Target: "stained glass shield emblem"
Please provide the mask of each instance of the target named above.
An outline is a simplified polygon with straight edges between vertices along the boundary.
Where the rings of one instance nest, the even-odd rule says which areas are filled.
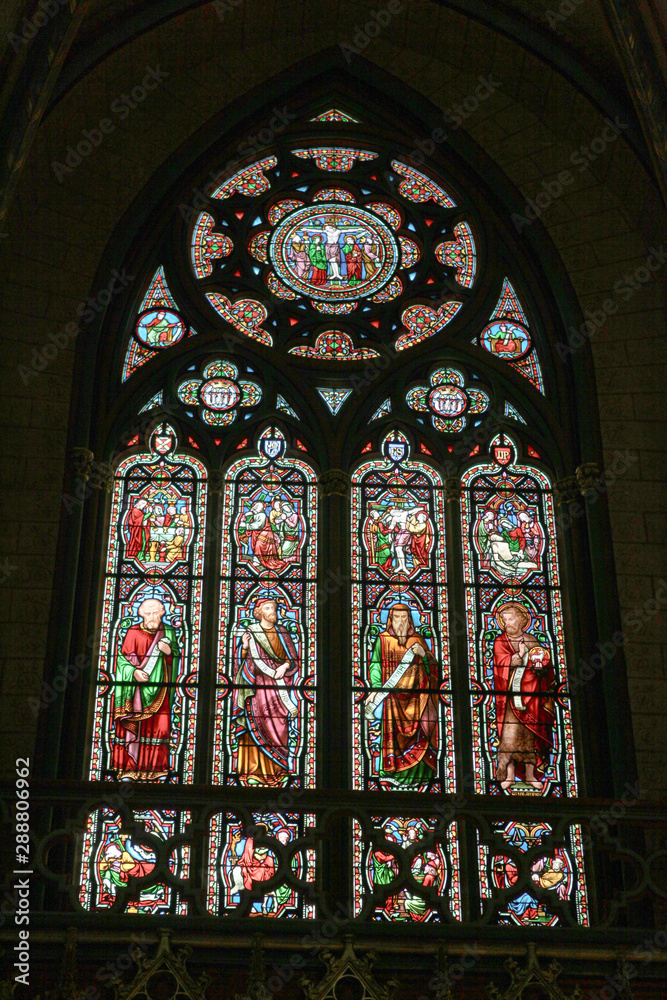
[[[505,466],[509,464],[512,458],[512,451],[510,446],[502,444],[494,446],[493,452],[495,459],[501,466]]]
[[[395,462],[400,462],[405,457],[406,451],[406,445],[402,442],[390,442],[387,446],[387,454],[390,459]]]

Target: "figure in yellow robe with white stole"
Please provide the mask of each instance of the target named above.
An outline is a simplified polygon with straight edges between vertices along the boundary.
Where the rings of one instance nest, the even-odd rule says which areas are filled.
[[[380,728],[380,762],[376,773],[381,777],[389,777],[407,788],[428,783],[435,777],[437,763],[438,733],[437,701],[438,667],[423,637],[415,633],[408,605],[396,604],[390,610],[386,628],[377,639],[372,655],[369,674],[373,692],[366,700],[365,713],[371,732]]]

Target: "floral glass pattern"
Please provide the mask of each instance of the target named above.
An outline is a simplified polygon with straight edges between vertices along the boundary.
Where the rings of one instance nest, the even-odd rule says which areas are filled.
[[[207,277],[213,272],[213,261],[223,259],[229,255],[233,248],[232,240],[226,234],[214,232],[215,221],[209,213],[201,212],[193,230],[191,252],[192,265],[196,276],[201,279]]]
[[[230,362],[217,360],[207,364],[203,369],[201,377],[189,377],[180,383],[177,390],[177,396],[184,405],[198,408],[201,419],[210,426],[228,426],[235,420],[238,412],[237,408],[255,408],[262,399],[262,390],[254,381],[239,378],[239,368]]]
[[[342,331],[330,330],[317,335],[314,346],[299,345],[289,349],[289,353],[302,357],[315,358],[336,361],[350,361],[363,360],[378,357],[378,352],[370,348],[355,348],[354,343],[350,335]]]
[[[309,147],[292,150],[293,155],[302,159],[313,159],[315,163],[321,170],[339,172],[346,172],[352,169],[356,161],[368,161],[376,158],[378,154],[375,152],[347,147],[340,148],[336,147]]]
[[[445,433],[455,433],[464,429],[470,418],[484,413],[489,407],[489,395],[481,389],[474,389],[466,386],[463,374],[458,369],[441,367],[432,372],[430,378],[430,386],[420,385],[414,387],[407,393],[406,400],[409,406],[416,411],[430,414],[433,426],[438,430]]]

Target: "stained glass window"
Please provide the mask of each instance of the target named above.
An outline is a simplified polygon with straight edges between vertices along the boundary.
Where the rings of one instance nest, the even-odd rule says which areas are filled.
[[[457,271],[456,280],[464,287],[468,288],[472,287],[476,272],[476,252],[475,243],[471,227],[467,222],[459,222],[454,227],[454,240],[441,243],[435,249],[435,255],[438,261],[442,264],[456,267]]]
[[[315,720],[317,606],[316,591],[317,502],[314,470],[303,460],[286,456],[286,439],[278,428],[267,428],[260,437],[258,452],[233,463],[227,474],[223,503],[220,620],[213,776],[213,783],[250,786],[313,788],[315,779]]]
[[[577,791],[569,697],[567,688],[559,566],[556,549],[554,507],[550,481],[544,472],[518,461],[518,445],[507,435],[500,435],[491,446],[492,461],[481,462],[463,475],[464,494],[462,512],[471,702],[473,722],[473,749],[477,793],[573,796]]]
[[[522,822],[504,806],[487,829],[475,831],[467,818],[443,820],[438,797],[456,792],[455,761],[472,760],[475,793],[508,802],[515,796],[562,798],[577,795],[571,716],[564,661],[564,628],[547,444],[520,444],[538,405],[548,407],[540,354],[547,361],[540,317],[519,298],[521,272],[501,245],[487,254],[486,230],[464,191],[388,143],[355,137],[355,119],[331,100],[328,109],[309,119],[310,139],[289,130],[249,163],[210,174],[182,228],[179,269],[167,242],[156,248],[145,283],[128,309],[115,371],[133,411],[151,422],[148,450],[122,458],[114,482],[90,778],[188,785],[203,774],[215,785],[258,792],[251,806],[225,802],[207,815],[202,905],[213,916],[309,919],[317,916],[319,808],[295,803],[299,794],[321,789],[317,762],[330,753],[329,690],[317,689],[319,643],[328,657],[333,629],[347,628],[346,687],[330,714],[351,719],[349,782],[355,792],[376,792],[374,811],[349,819],[353,913],[358,920],[433,924],[463,920],[462,858],[476,876],[475,890],[496,923],[528,927],[588,922],[581,827]],[[92,911],[185,915],[189,904],[177,883],[193,872],[189,809],[131,809],[106,803],[86,818],[79,902]],[[341,560],[340,536],[318,538],[318,511],[350,471],[351,538]],[[317,586],[336,559],[344,569],[343,619],[320,616]],[[462,538],[445,536],[446,503],[457,498],[461,462],[469,463],[462,480]],[[449,580],[454,601],[465,598],[465,636],[449,647]],[[221,499],[209,528],[211,553],[204,578],[207,467]],[[199,670],[202,594],[207,594],[207,644],[216,647],[215,660]],[[501,380],[499,360],[525,377],[527,396]],[[197,728],[211,714],[203,751],[196,760]],[[141,440],[133,425],[121,440],[137,453]],[[176,837],[179,845],[164,858],[160,845]],[[423,810],[417,814],[410,792],[422,793]],[[316,697],[324,724],[316,734]]]
[[[343,331],[332,330],[325,331],[318,335],[313,346],[307,345],[298,345],[289,349],[289,353],[304,357],[317,358],[325,360],[352,361],[374,358],[379,356],[377,351],[371,348],[356,348],[350,335]]]
[[[335,107],[312,118],[311,121],[318,122],[337,122],[358,123],[359,120],[346,113]]]
[[[198,691],[201,596],[204,562],[204,529],[206,513],[206,471],[199,461],[181,452],[172,426],[159,423],[150,434],[149,451],[123,460],[115,473],[108,549],[90,771],[90,778],[187,784],[193,782]],[[127,883],[128,876],[149,876],[156,856],[131,833],[124,833],[119,817],[109,808],[95,811],[89,819],[82,860],[82,904],[94,910],[112,905],[117,889]],[[164,884],[151,884],[126,903],[129,912],[182,912],[172,892]],[[181,829],[188,815],[159,811],[133,814],[146,831],[164,839]],[[172,859],[171,872],[184,872],[188,862],[187,851]]]
[[[201,376],[185,378],[178,386],[177,396],[184,405],[198,408],[201,419],[210,426],[229,426],[242,410],[254,409],[262,400],[262,390],[257,383],[249,379],[240,378],[238,366],[230,362],[216,360],[204,366]]]
[[[119,465],[115,477],[107,561],[100,651],[100,662],[90,776],[95,781],[110,775],[120,779],[190,783],[193,779],[206,495],[206,472],[199,460],[179,452],[175,430],[168,424],[159,424],[151,434],[149,452],[127,458]]]
[[[312,159],[321,170],[344,172],[351,170],[356,161],[368,161],[376,158],[378,154],[374,152],[352,148],[328,147],[311,147],[307,148],[297,149],[292,150],[294,156],[304,159]]]
[[[324,388],[318,387],[317,391],[320,395],[333,415],[337,415],[340,411],[343,405],[352,392],[352,389],[336,388]]]
[[[490,402],[488,394],[481,389],[466,386],[464,375],[458,369],[440,367],[431,372],[430,385],[418,385],[409,390],[406,396],[407,403],[413,410],[429,414],[433,426],[439,431],[446,433],[455,433],[461,431],[470,421],[487,410]]]
[[[129,339],[121,376],[124,382],[138,368],[167,348],[179,342],[186,334],[186,327],[179,313],[177,304],[167,285],[164,269],[160,266],[148,285],[133,325],[133,332]]]
[[[272,813],[253,813],[251,825],[232,813],[217,814],[211,819],[207,903],[209,912],[217,916],[263,916],[277,919],[296,918],[307,919],[315,916],[315,908],[310,899],[314,896],[315,852],[311,846],[296,852],[289,848],[296,840],[303,840],[305,822],[314,822],[314,817],[285,812]],[[285,873],[285,880],[276,885],[276,879],[281,867]],[[262,891],[262,884],[271,880],[269,891]]]
[[[139,913],[155,915],[177,914],[187,915],[188,904],[169,883],[161,882],[156,872],[157,853],[152,845],[142,842],[141,834],[126,833],[120,816],[108,807],[97,811],[88,817],[83,842],[83,861],[79,901],[84,908],[97,913],[118,905],[117,899],[121,893],[125,896],[123,909],[126,914]],[[190,816],[188,810],[180,813],[173,810],[144,810],[132,812],[133,825],[161,841],[185,832]],[[190,872],[190,847],[186,844],[171,853],[168,860],[169,875],[174,879],[188,879]],[[141,880],[139,887],[134,887],[135,880]]]
[[[378,408],[375,412],[370,419],[373,421],[378,420],[390,414],[391,412],[391,399],[386,399]]]
[[[233,248],[232,240],[226,234],[213,232],[215,224],[213,217],[204,211],[199,217],[194,227],[191,247],[193,269],[197,277],[202,278],[209,276],[212,272],[214,261],[228,256]]]
[[[228,180],[215,187],[211,193],[211,197],[217,199],[227,199],[237,193],[251,197],[257,197],[270,188],[270,182],[265,175],[265,171],[269,171],[277,165],[277,158],[271,155],[263,158],[256,162],[238,171]]]
[[[478,844],[482,902],[500,895],[503,900],[497,911],[498,924],[549,927],[559,924],[588,926],[589,922],[588,897],[585,879],[581,831],[577,823],[569,826],[566,833],[566,846],[545,847],[544,855],[532,855],[529,863],[525,854],[553,837],[554,830],[548,823],[513,822],[493,824],[495,851],[482,843]],[[512,887],[526,879],[530,887],[512,892]]]
[[[438,819],[427,815],[417,818],[392,816],[388,818],[374,817],[377,832],[372,846],[365,844],[360,825],[354,821],[354,882],[355,916],[381,920],[422,923],[461,919],[460,877],[456,823],[444,824]]]
[[[452,711],[447,632],[444,506],[441,477],[430,465],[410,458],[410,447],[406,437],[396,430],[383,439],[382,458],[365,462],[354,472],[352,504],[352,553],[353,745],[354,789],[397,789],[432,792],[453,791],[453,768]]]

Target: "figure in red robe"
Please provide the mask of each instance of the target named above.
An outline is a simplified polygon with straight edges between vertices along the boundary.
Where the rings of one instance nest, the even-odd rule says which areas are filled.
[[[147,542],[149,530],[145,513],[147,502],[145,499],[139,499],[129,510],[126,521],[126,525],[129,529],[129,538],[126,551],[128,559],[137,557]]]
[[[411,533],[412,537],[411,546],[411,550],[414,566],[416,568],[429,565],[429,560],[431,541],[432,536],[427,513],[422,510],[411,513],[408,518],[407,523],[407,528]]]
[[[161,624],[166,609],[161,600],[147,598],[139,607],[140,624],[132,625],[127,631],[116,661],[113,716],[114,733],[111,766],[120,780],[158,780],[167,778],[170,768],[171,712],[179,651],[173,627]]]
[[[508,602],[497,610],[496,617],[504,631],[493,643],[493,667],[497,726],[499,739],[496,776],[500,780],[502,788],[507,789],[522,776],[526,783],[539,790],[543,789],[544,771],[549,762],[553,739],[555,676],[552,668],[549,650],[525,630],[530,623],[530,612],[519,602]]]
[[[253,837],[248,836],[238,861],[234,868],[232,875],[234,888],[237,892],[241,887],[249,890],[253,888],[253,882],[260,882],[269,880],[275,873],[275,865],[273,857],[268,848],[264,847],[260,848],[255,846]],[[235,850],[237,844],[241,841],[243,836],[241,832],[235,832],[232,837],[232,850]],[[266,831],[264,824],[260,824]]]
[[[263,566],[276,572],[282,571],[288,564],[285,560],[281,559],[278,554],[277,540],[269,518],[265,512],[265,504],[261,500],[253,503],[250,512],[241,516],[239,524],[239,533],[242,540],[246,534],[249,539],[253,564],[258,567]]]
[[[348,285],[355,285],[362,281],[362,257],[361,250],[350,234],[345,239],[342,249],[346,260]]]

